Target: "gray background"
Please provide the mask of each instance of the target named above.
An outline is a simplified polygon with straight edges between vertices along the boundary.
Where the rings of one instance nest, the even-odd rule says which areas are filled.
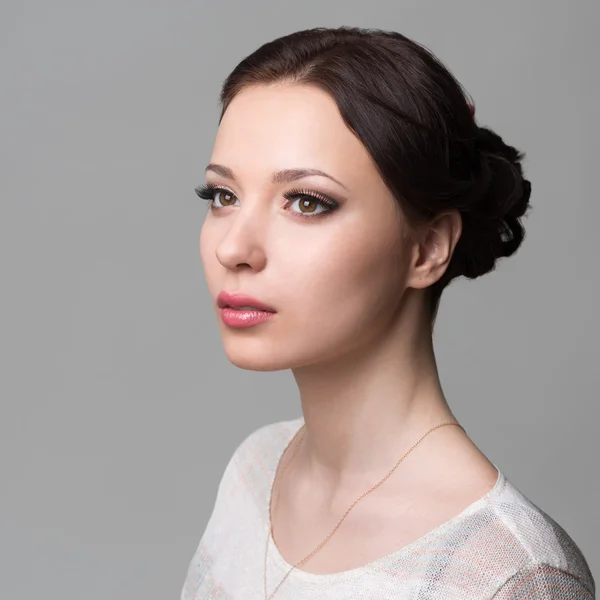
[[[598,443],[598,202],[596,187],[598,168],[598,2],[492,1],[247,2],[213,1],[3,2],[0,11],[1,266],[0,597],[4,599],[177,599],[188,565],[210,515],[222,471],[237,443],[259,426],[302,414],[291,372],[259,373],[239,370],[226,359],[201,269],[197,239],[207,207],[193,192],[210,157],[218,113],[217,96],[221,82],[238,61],[266,41],[298,29],[346,24],[398,30],[431,48],[474,96],[478,119],[528,154],[524,167],[533,184],[532,211],[526,221],[527,239],[519,252],[479,281],[456,281],[444,292],[435,337],[442,382],[453,410],[478,445],[530,499],[563,525],[583,551],[597,580],[600,576]]]

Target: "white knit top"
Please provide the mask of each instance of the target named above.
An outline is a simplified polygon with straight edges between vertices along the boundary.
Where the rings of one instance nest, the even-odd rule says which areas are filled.
[[[274,595],[273,600],[488,600],[591,600],[595,598],[595,583],[587,563],[579,548],[560,525],[523,495],[496,466],[499,474],[496,484],[487,494],[467,507],[462,512],[401,549],[358,568],[331,574],[316,574],[301,570],[301,566],[293,570]],[[270,534],[268,507],[271,489],[278,462],[286,446],[305,421],[301,418],[266,425],[255,430],[238,446],[226,467],[218,488],[214,508],[188,569],[180,600],[264,600],[264,551],[269,538],[267,561],[267,594],[271,593],[292,567],[281,555]]]

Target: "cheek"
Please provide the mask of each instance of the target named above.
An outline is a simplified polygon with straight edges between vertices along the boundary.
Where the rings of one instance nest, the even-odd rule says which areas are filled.
[[[203,267],[206,283],[213,297],[221,291],[214,289],[218,284],[217,280],[219,267],[217,257],[215,252],[216,246],[215,232],[214,227],[209,226],[205,220],[200,232],[199,246],[201,262]]]
[[[286,312],[285,325],[286,333],[298,340],[304,338],[310,342],[347,344],[381,328],[386,323],[401,297],[404,282],[401,255],[396,237],[389,237],[384,236],[361,239],[346,237],[331,243],[326,248],[310,250],[309,260],[295,260],[292,269],[287,258],[285,267],[290,274],[281,290],[284,297],[282,305],[291,309]],[[300,253],[298,258],[306,259],[308,255]]]
[[[206,219],[201,226],[199,240],[200,256],[203,263],[204,263],[207,257],[208,234],[207,230]]]

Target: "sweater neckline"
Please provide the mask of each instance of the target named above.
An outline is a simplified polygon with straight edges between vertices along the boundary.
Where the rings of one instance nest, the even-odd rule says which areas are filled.
[[[474,501],[457,514],[401,548],[361,566],[333,573],[314,573],[303,570],[299,567],[294,567],[282,555],[273,538],[268,517],[268,509],[266,528],[268,532],[268,545],[267,554],[274,560],[278,567],[286,572],[293,568],[287,579],[295,579],[306,582],[321,583],[356,577],[368,570],[374,570],[388,562],[398,560],[443,534],[446,531],[487,506],[491,499],[501,493],[506,483],[506,477],[496,464],[492,462],[498,473],[496,481],[492,488],[478,499]],[[293,422],[283,441],[283,445],[279,453],[279,460],[286,446],[304,423],[302,416]],[[271,489],[274,481],[275,473],[272,474]]]

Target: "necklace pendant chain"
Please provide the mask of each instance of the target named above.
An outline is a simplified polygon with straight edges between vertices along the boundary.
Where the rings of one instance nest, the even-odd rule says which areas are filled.
[[[281,586],[293,570],[305,562],[325,545],[337,530],[351,510],[360,500],[373,491],[386,481],[409,453],[428,435],[433,431],[441,427],[449,425],[454,425],[464,429],[460,423],[453,421],[448,421],[437,425],[431,428],[418,440],[408,449],[386,476],[356,499],[350,506],[340,520],[333,529],[315,549],[311,551],[308,555],[298,562],[288,571],[284,577],[271,593],[267,596],[267,560],[269,540],[273,534],[271,510],[271,497],[269,497],[269,518],[267,540],[265,552],[264,569],[264,586],[265,600],[271,600]],[[303,424],[286,446],[280,457],[279,461],[302,430],[303,433],[294,452],[282,469],[280,477],[292,461],[304,436],[305,423]],[[275,479],[279,465],[279,462],[276,468],[271,491],[272,496]],[[279,494],[279,488],[277,488],[276,500]]]

